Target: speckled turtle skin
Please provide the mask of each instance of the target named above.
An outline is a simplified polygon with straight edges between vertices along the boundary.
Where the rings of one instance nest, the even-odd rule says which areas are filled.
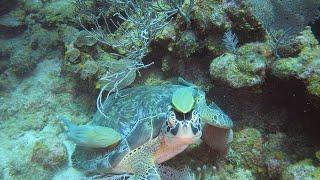
[[[167,84],[169,85],[153,86],[143,86],[125,89],[120,91],[120,96],[111,95],[104,103],[103,107],[104,117],[101,113],[97,112],[93,119],[92,125],[105,126],[110,127],[120,132],[123,140],[117,145],[113,147],[96,149],[90,149],[81,147],[77,147],[72,157],[74,165],[79,168],[94,172],[99,171],[105,173],[119,164],[128,153],[132,153],[133,150],[137,150],[147,155],[155,152],[159,144],[161,140],[158,136],[167,117],[167,113],[172,107],[171,101],[173,93],[178,89],[187,86],[179,85]],[[219,118],[209,124],[213,126],[224,129],[231,129],[233,124],[231,120],[218,108],[208,106],[204,108],[212,108],[213,113],[216,113],[214,118]],[[200,90],[195,90],[195,96],[206,94]],[[141,151],[141,148],[144,144],[152,142],[148,147],[148,148]],[[204,106],[195,104],[194,108],[203,109]]]

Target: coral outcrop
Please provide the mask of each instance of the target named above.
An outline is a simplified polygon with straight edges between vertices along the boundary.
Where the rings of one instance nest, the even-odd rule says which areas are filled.
[[[266,76],[266,70],[269,58],[271,53],[269,48],[265,44],[261,43],[250,43],[240,47],[235,54],[226,53],[212,60],[212,62],[210,65],[210,74],[213,79],[222,81],[223,82],[234,88],[250,87],[260,85],[264,83]]]

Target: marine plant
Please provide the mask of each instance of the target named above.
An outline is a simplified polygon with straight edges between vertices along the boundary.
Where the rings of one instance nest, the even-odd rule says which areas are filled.
[[[116,56],[118,57],[118,61],[113,63],[108,63],[107,66],[126,66],[122,70],[113,72],[108,72],[100,79],[107,83],[102,87],[97,99],[97,109],[103,114],[102,108],[103,106],[103,93],[108,90],[107,99],[111,93],[116,93],[118,96],[118,91],[128,84],[124,83],[132,74],[139,73],[139,69],[146,68],[154,63],[146,64],[142,62],[143,57],[148,53],[150,44],[153,37],[167,25],[174,14],[179,13],[186,19],[188,19],[188,13],[184,13],[181,8],[184,1],[152,1],[130,0],[108,0],[98,5],[98,8],[90,9],[87,1],[76,0],[76,5],[78,13],[77,18],[82,28],[86,30],[89,34],[101,43],[111,47],[117,51]],[[115,8],[114,12],[112,16],[108,15],[110,8]],[[91,28],[86,24],[84,22],[91,22]],[[189,12],[193,4],[193,0],[192,2],[188,10]]]
[[[238,43],[238,39],[235,33],[232,32],[232,30],[229,30],[225,32],[223,38],[224,45],[228,52],[229,51],[231,53],[236,54]]]

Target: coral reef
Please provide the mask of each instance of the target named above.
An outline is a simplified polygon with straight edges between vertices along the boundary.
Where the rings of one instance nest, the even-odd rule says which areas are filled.
[[[54,60],[47,60],[37,65],[33,76],[25,79],[21,82],[15,80],[14,83],[19,83],[19,86],[14,91],[10,91],[5,95],[0,107],[1,118],[0,123],[1,134],[2,139],[1,146],[1,161],[6,163],[1,163],[2,175],[3,179],[18,179],[22,178],[31,179],[37,177],[41,179],[46,179],[54,174],[53,172],[63,167],[67,161],[67,155],[66,150],[61,140],[64,136],[58,135],[63,131],[56,117],[61,113],[79,117],[82,116],[82,118],[77,118],[81,123],[88,119],[85,109],[78,111],[80,103],[72,101],[72,85],[72,80],[68,80],[60,78],[60,63],[56,58]]]
[[[295,0],[285,6],[282,1],[232,0],[223,1],[219,0],[161,1],[114,1],[32,0],[0,0],[0,179],[45,179],[86,178],[84,173],[72,167],[68,148],[65,144],[66,138],[61,126],[56,117],[63,114],[77,124],[84,124],[88,122],[96,110],[96,97],[104,98],[105,91],[114,92],[125,87],[143,85],[156,85],[176,82],[176,77],[181,76],[206,91],[209,103],[214,102],[226,112],[234,121],[234,139],[226,156],[212,150],[203,143],[195,144],[180,155],[165,163],[174,169],[183,169],[186,164],[197,179],[320,179],[320,146],[318,138],[320,107],[320,47],[315,28],[305,27],[319,16],[319,2],[308,0],[299,6],[300,0]],[[146,8],[144,3],[151,3]],[[226,36],[230,32],[228,42]]]
[[[264,171],[263,166],[263,142],[261,133],[257,130],[252,128],[247,128],[249,129],[244,129],[236,133],[235,134],[234,139],[231,145],[231,150],[230,150],[228,155],[227,156],[228,158],[234,166],[235,166],[242,164],[240,165],[246,168],[244,169],[249,169],[254,173],[261,173]]]

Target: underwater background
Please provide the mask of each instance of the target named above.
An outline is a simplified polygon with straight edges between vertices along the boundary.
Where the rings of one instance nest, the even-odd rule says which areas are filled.
[[[193,175],[193,179],[282,179],[320,179],[320,8],[320,0],[120,0],[0,0],[0,179],[90,179],[80,170],[72,167],[70,157],[75,145],[68,139],[63,126],[57,117],[63,115],[78,125],[89,123],[99,108],[99,101],[107,96],[108,92],[116,93],[122,89],[131,87],[170,84],[177,84],[177,78],[181,77],[199,87],[206,92],[207,102],[215,102],[233,121],[233,140],[225,154],[214,151],[204,143],[198,143],[163,164],[174,169],[181,169],[188,167]]]

